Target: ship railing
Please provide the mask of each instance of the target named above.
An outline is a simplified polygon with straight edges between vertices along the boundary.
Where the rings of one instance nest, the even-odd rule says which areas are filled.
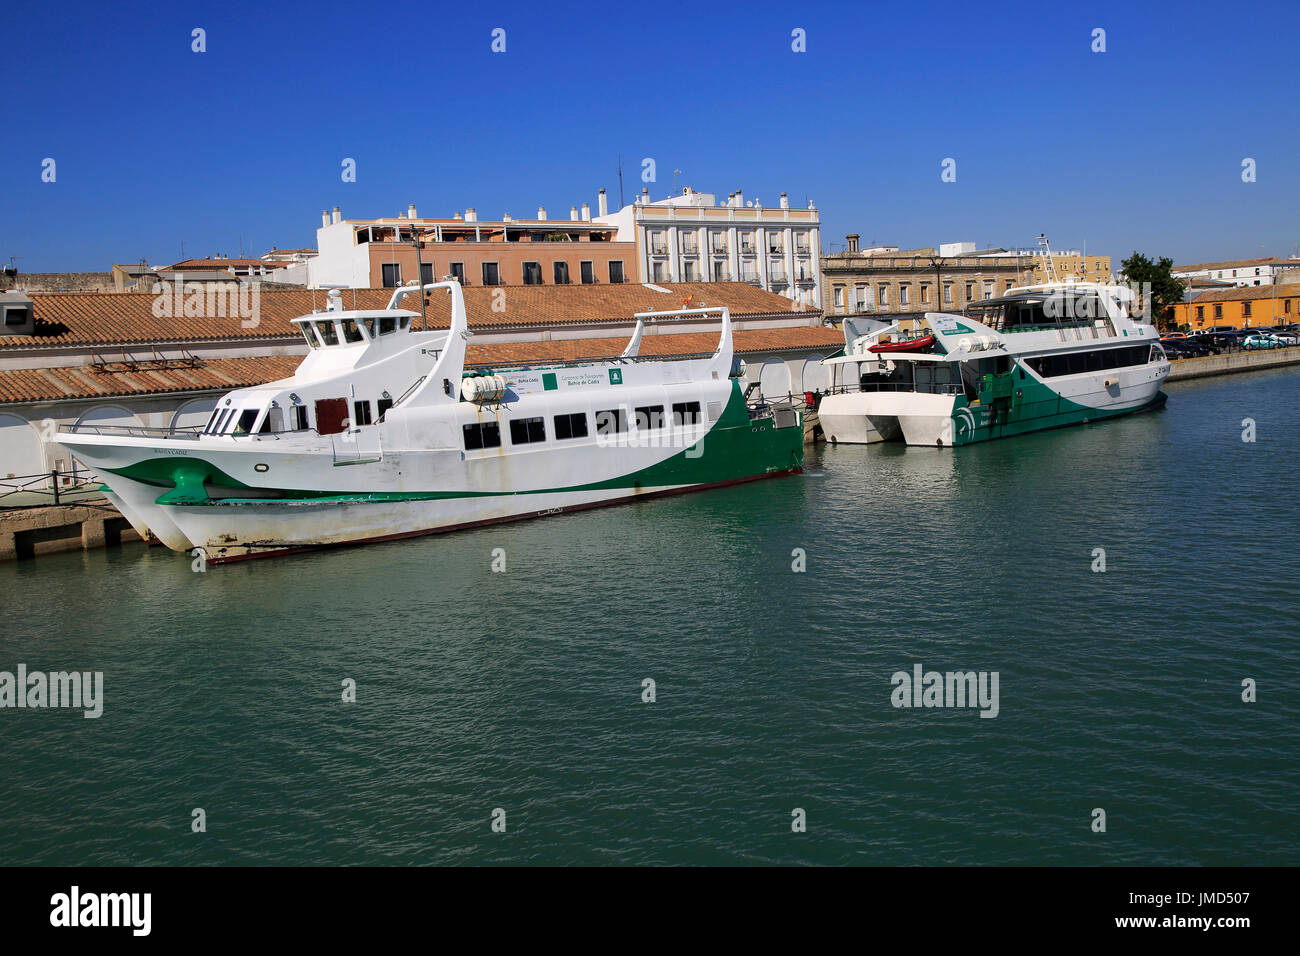
[[[146,426],[80,423],[61,427],[59,431],[64,434],[93,434],[103,436],[133,437],[170,440],[183,440],[194,441],[200,439],[205,426],[184,426],[154,427]]]
[[[963,394],[966,388],[960,383],[922,383],[922,387],[918,388],[915,382],[866,382],[835,385],[823,390],[821,394],[854,394],[866,392],[914,392],[924,394]]]

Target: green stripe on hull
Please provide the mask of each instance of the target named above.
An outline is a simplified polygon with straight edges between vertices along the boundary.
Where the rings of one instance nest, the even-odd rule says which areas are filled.
[[[1146,404],[1130,408],[1104,409],[1083,405],[1064,397],[1027,371],[1021,380],[1022,366],[1018,363],[1006,376],[1010,379],[1010,388],[998,389],[1007,394],[987,402],[969,404],[963,394],[955,399],[953,413],[953,445],[957,446],[1091,422],[1144,411],[1162,405],[1167,397],[1160,391]]]
[[[205,490],[205,483],[232,488],[249,487],[202,459],[149,459],[112,472],[169,490],[160,495],[156,503],[176,505],[268,505],[289,502],[308,504],[413,501],[667,487],[711,484],[800,468],[803,460],[803,430],[799,427],[775,428],[772,418],[751,422],[738,382],[732,382],[732,394],[720,418],[701,441],[665,460],[626,475],[582,485],[521,491],[336,492],[272,489],[284,497],[210,499]]]

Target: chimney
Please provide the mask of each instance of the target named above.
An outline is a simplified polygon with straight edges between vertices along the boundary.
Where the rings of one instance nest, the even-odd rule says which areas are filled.
[[[579,221],[579,216],[578,209],[576,205],[572,205],[570,212],[570,221]]]
[[[734,194],[735,198],[735,205],[738,207],[744,207],[743,194],[742,190],[738,189]]]
[[[461,212],[457,211],[453,214],[452,220],[456,221],[462,221],[463,219]]]
[[[335,205],[332,210],[331,217],[331,224],[338,224],[341,220],[341,214],[339,205]]]
[[[783,192],[780,195],[780,208],[785,209],[789,209],[790,207],[787,193]]]
[[[415,204],[408,204],[407,217],[408,219],[413,220],[417,218],[417,213]]]
[[[475,208],[470,207],[465,210],[464,218],[466,222],[478,222]]]
[[[328,210],[324,210],[322,213],[322,227],[327,227],[330,223],[330,216]]]
[[[547,221],[547,213],[545,207],[539,205],[538,209],[537,218],[540,221]]]
[[[604,217],[608,215],[608,204],[606,190],[602,187],[598,192],[598,217]]]
[[[508,222],[512,221],[510,214],[507,212],[503,213],[502,222]]]
[[[581,209],[581,217],[583,221],[590,221],[591,219],[590,207],[588,203],[584,202]]]
[[[846,236],[847,244],[847,251],[851,253],[855,253],[859,251],[859,234],[849,234]]]
[[[648,187],[643,186],[641,194],[641,201],[644,205],[650,203],[650,199],[648,191]]]

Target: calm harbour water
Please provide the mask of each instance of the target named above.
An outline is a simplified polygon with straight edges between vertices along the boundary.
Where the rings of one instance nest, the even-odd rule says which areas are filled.
[[[1294,471],[1300,452],[1295,412],[1300,370],[1173,384],[1165,412],[948,451],[887,446],[810,449],[805,476],[465,533],[190,572],[189,558],[142,545],[0,565],[0,668],[103,670],[104,716],[86,721],[79,711],[0,710],[0,864],[583,863],[1164,864],[1300,864],[1296,555],[1300,550]],[[890,675],[919,663],[930,669],[999,671],[1001,713],[892,707]],[[1258,703],[1241,702],[1242,679],[1258,681]],[[357,704],[340,702],[344,678],[357,681]],[[207,833],[190,832],[193,808],[206,810]],[[807,833],[791,833],[793,808],[807,811]],[[792,573],[792,549],[806,549],[807,573]],[[491,572],[492,549],[505,548],[507,572]],[[1089,830],[1096,807],[1107,811],[1107,833]],[[1257,442],[1241,441],[1245,417],[1257,421]],[[642,679],[656,681],[657,701],[642,703]],[[506,810],[507,832],[492,832],[491,812]],[[1092,572],[1094,548],[1106,549],[1106,573]]]

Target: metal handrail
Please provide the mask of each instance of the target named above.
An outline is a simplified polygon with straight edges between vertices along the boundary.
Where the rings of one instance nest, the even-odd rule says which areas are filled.
[[[96,425],[79,423],[60,428],[60,433],[73,434],[113,435],[148,438],[168,438],[190,440],[199,440],[205,426],[161,427],[122,425]]]
[[[0,492],[0,502],[11,496],[23,494],[51,497],[50,503],[56,505],[60,504],[60,493],[59,479],[71,477],[73,482],[71,487],[64,489],[64,493],[78,490],[86,484],[98,481],[100,477],[93,472],[78,468],[75,459],[71,472],[57,469],[35,474],[0,478],[0,489],[9,488]],[[42,485],[49,482],[49,487],[31,487],[38,484]],[[26,505],[30,507],[38,505]]]

